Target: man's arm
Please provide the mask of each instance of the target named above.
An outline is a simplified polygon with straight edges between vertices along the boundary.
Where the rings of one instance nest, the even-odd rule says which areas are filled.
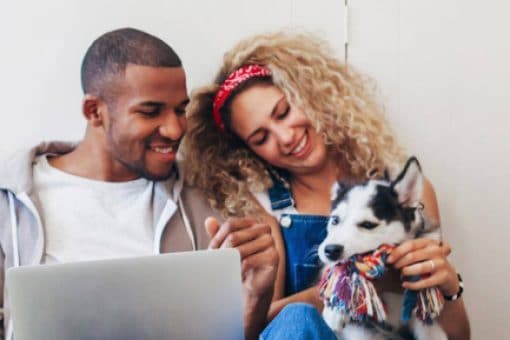
[[[221,224],[214,218],[208,218],[205,222],[206,229],[211,236],[210,249],[227,248],[235,248],[239,250],[241,256],[242,276],[245,308],[244,315],[245,339],[257,339],[267,323],[267,315],[272,299],[278,265],[278,255],[271,232],[271,228],[268,224],[258,223],[254,220],[249,218],[232,218]]]

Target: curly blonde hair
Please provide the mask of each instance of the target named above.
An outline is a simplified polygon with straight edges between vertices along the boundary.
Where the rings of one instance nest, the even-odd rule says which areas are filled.
[[[268,164],[258,157],[232,133],[221,133],[213,120],[212,107],[214,98],[220,86],[230,73],[246,64],[261,64],[270,69],[272,74],[270,81],[283,91],[289,102],[303,110],[313,126],[323,138],[328,148],[339,161],[343,173],[348,175],[350,181],[360,181],[382,176],[385,170],[395,171],[402,163],[405,157],[401,148],[396,142],[383,116],[382,108],[376,101],[376,96],[370,91],[369,80],[347,67],[336,58],[326,42],[314,36],[304,33],[278,32],[253,36],[240,42],[224,56],[223,64],[213,84],[193,91],[188,111],[189,130],[183,145],[189,182],[205,191],[212,205],[221,211],[224,216],[239,216],[256,215],[262,211],[251,193],[268,189],[273,183]]]

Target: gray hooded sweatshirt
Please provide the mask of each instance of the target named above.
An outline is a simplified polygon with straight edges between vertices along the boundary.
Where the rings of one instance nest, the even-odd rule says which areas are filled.
[[[60,142],[43,143],[36,147],[13,154],[4,159],[0,160],[0,267],[0,286],[4,292],[0,296],[6,339],[12,338],[12,325],[9,312],[8,297],[4,288],[5,273],[7,269],[16,266],[41,264],[45,251],[45,233],[44,218],[40,214],[40,204],[37,195],[33,189],[33,165],[36,157],[45,154],[66,154],[75,148],[76,144]],[[199,190],[188,187],[183,184],[182,176],[178,179],[156,182],[155,187],[153,206],[154,253],[185,251],[196,249],[205,249],[210,241],[204,227],[204,221],[207,216],[214,216],[218,217],[218,213],[211,209],[205,197]]]

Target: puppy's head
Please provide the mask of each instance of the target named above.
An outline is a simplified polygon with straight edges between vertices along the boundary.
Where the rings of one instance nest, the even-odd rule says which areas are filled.
[[[416,208],[420,203],[423,185],[423,178],[420,166],[416,158],[412,157],[407,162],[404,168],[395,180],[374,180],[348,187],[336,183],[333,188],[331,216],[328,225],[328,235],[319,247],[319,257],[324,264],[332,265],[353,255],[365,253],[375,249],[382,244],[395,244],[414,237],[418,229],[423,226],[423,218]]]

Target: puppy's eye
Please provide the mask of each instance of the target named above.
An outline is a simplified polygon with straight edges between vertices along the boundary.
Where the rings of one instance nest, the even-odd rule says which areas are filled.
[[[331,225],[334,225],[335,226],[339,224],[340,220],[339,216],[334,215],[330,217],[330,221]]]
[[[375,223],[369,221],[366,221],[359,223],[358,226],[367,229],[373,229],[377,227],[378,225],[379,224]]]

